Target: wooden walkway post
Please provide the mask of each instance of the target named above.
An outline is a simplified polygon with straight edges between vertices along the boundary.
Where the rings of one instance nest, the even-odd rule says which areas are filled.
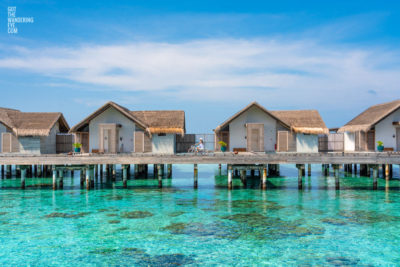
[[[26,172],[27,170],[25,166],[23,166],[21,170],[21,189],[25,189],[25,184]]]
[[[4,179],[4,165],[1,165],[1,178]]]
[[[218,164],[219,174],[220,177],[222,174],[222,164]]]
[[[379,167],[378,165],[374,165],[373,168],[373,189],[376,190],[377,190],[378,180],[377,181],[378,175]]]
[[[172,178],[172,164],[167,164],[167,178]]]
[[[197,189],[198,187],[198,164],[194,164],[194,188]]]
[[[311,164],[308,164],[308,176],[311,176]]]
[[[111,165],[112,167],[112,180],[115,181],[116,181],[116,164]]]
[[[86,171],[86,189],[89,190],[90,190],[90,166],[87,166]]]
[[[42,177],[42,165],[38,165],[38,169],[37,167],[38,170],[37,177]]]
[[[84,184],[85,176],[84,178],[85,174],[85,170],[86,169],[82,168],[80,170],[80,185],[83,186]]]
[[[100,168],[99,166],[100,170],[100,177],[102,180],[103,176],[103,164],[100,164]]]
[[[157,168],[158,180],[158,187],[161,188],[162,188],[162,175],[161,168],[161,164],[157,164]]]
[[[128,170],[127,165],[122,165],[123,173],[123,188],[127,188],[127,175],[128,177],[127,172]]]
[[[232,167],[229,163],[228,168],[228,189],[231,190],[232,188],[232,180],[233,172]]]
[[[52,177],[53,181],[52,179],[53,184],[52,187],[53,185],[53,190],[56,190],[57,188],[57,172],[55,168],[55,166],[53,166],[52,175]]]
[[[265,165],[262,172],[262,177],[261,186],[262,190],[266,190],[267,188],[267,166]]]
[[[302,181],[303,175],[303,165],[301,164],[296,164],[296,166],[298,170],[298,188],[300,191],[303,187],[303,183]]]
[[[385,169],[385,179],[388,180],[390,179],[389,170],[389,164],[385,164],[384,167],[385,165],[384,171]]]
[[[59,188],[62,189],[63,189],[63,174],[64,172],[61,168],[59,171]]]
[[[339,174],[339,165],[337,164],[333,164],[334,173],[335,177],[335,189],[338,190],[340,189]]]
[[[242,183],[245,188],[247,187],[247,179],[246,170],[240,170],[240,175]],[[254,173],[255,170],[252,170],[253,172]],[[254,175],[255,174],[252,174],[253,177]]]
[[[11,167],[13,166],[9,165],[5,165],[7,166],[6,169],[6,174],[7,178],[11,178],[12,174],[12,170]]]

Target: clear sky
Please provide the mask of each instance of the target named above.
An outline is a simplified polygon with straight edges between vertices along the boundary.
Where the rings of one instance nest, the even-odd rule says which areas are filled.
[[[3,1],[0,5],[0,106],[14,108],[24,111],[62,111],[71,126],[79,121],[107,101],[112,100],[132,110],[182,109],[186,111],[187,132],[211,132],[217,125],[252,101],[257,101],[268,109],[318,109],[328,127],[341,126],[370,105],[400,99],[400,1],[250,1],[207,1],[169,1],[165,0],[97,1]],[[8,7],[16,7],[16,17],[34,17],[34,23],[17,24],[18,34],[8,34]]]

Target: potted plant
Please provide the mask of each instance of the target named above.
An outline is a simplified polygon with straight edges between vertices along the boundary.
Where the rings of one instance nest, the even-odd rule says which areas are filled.
[[[226,151],[227,145],[225,142],[221,141],[218,142],[218,143],[220,146],[221,147],[221,151],[224,152]]]
[[[384,150],[383,142],[382,141],[378,141],[377,144],[378,144],[377,149],[379,152],[383,152]]]
[[[73,144],[74,150],[74,152],[78,153],[82,152],[81,151],[82,144],[80,143],[75,143]]]

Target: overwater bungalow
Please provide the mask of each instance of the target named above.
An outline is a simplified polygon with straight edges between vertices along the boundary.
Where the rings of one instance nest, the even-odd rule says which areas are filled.
[[[256,102],[253,102],[238,112],[214,129],[215,135],[216,150],[220,149],[218,142],[221,141],[225,142],[229,151],[248,152],[271,152],[275,151],[282,152],[318,152],[318,134],[327,134],[329,131],[317,110],[312,110],[269,111]]]
[[[374,105],[370,107],[354,118],[338,130],[339,133],[344,133],[344,151],[377,151],[377,142],[379,141],[383,142],[384,149],[387,151],[400,151],[400,100]]]
[[[56,136],[60,133],[67,133],[69,130],[69,126],[62,113],[56,112],[22,112],[18,110],[5,108],[0,108],[0,114],[1,152],[6,153],[45,154],[55,154],[57,151]]]
[[[82,152],[101,153],[126,153],[139,152],[166,153],[173,154],[176,150],[176,135],[184,136],[185,132],[185,115],[184,111],[178,110],[142,111],[132,111],[124,107],[113,102],[108,102],[87,117],[69,130],[75,135],[75,141],[82,144]]]

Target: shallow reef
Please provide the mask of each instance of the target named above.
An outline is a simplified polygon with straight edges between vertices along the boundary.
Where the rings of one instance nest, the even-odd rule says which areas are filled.
[[[153,216],[153,213],[146,211],[132,211],[128,212],[123,212],[120,217],[123,218],[132,219],[136,219],[149,217]]]
[[[336,257],[327,257],[326,260],[330,265],[337,266],[354,266],[358,264],[360,260],[355,258],[351,258],[340,256]]]
[[[400,220],[400,216],[396,216],[382,213],[374,211],[354,210],[352,211],[343,211],[339,212],[339,215],[347,220],[352,223],[361,224],[371,224],[383,222],[389,223],[392,222],[399,222]]]
[[[168,214],[168,216],[173,217],[177,217],[186,213],[182,211],[174,211],[176,212],[172,212]]]
[[[82,212],[74,214],[70,213],[69,213],[54,212],[44,216],[46,218],[80,218],[85,216],[92,213],[88,212]]]

